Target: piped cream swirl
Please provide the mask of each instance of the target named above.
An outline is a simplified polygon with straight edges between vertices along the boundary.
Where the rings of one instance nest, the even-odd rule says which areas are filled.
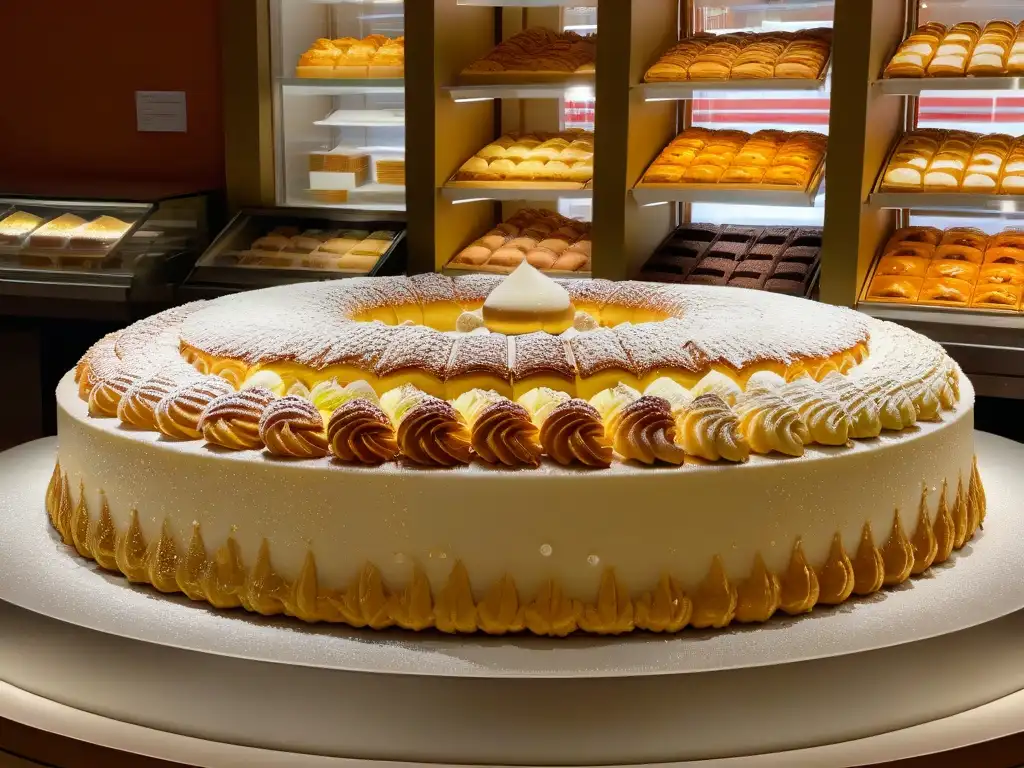
[[[776,452],[794,456],[803,455],[805,445],[810,439],[808,429],[799,412],[774,390],[762,388],[750,388],[738,399],[735,410],[739,418],[739,429],[754,452],[761,454]]]
[[[392,421],[397,424],[397,440],[402,455],[412,462],[423,465],[450,466],[471,462],[471,438],[465,422],[452,405],[407,384],[386,393],[381,400],[382,407]]]
[[[682,448],[675,444],[675,427],[669,402],[659,397],[644,395],[625,385],[620,385],[595,395],[592,404],[601,414],[604,421],[606,434],[610,437],[614,450],[625,459],[633,459],[649,465],[659,461],[674,464],[682,464],[685,454]]]
[[[199,424],[199,429],[207,442],[230,450],[254,450],[263,447],[263,442],[260,433],[260,423],[264,410],[276,397],[270,390],[260,387],[253,387],[221,396],[210,402],[202,414]]]
[[[363,398],[357,398],[341,404],[331,415],[327,430],[328,442],[333,454],[342,461],[375,465],[398,458],[399,450],[394,428],[386,413],[375,403]]]
[[[266,446],[269,452],[278,456],[292,458],[318,458],[326,456],[328,452],[328,442],[322,417],[319,412],[310,401],[296,396],[287,396],[273,401],[265,408],[259,424],[259,436]]]
[[[532,421],[530,414],[524,407],[503,397],[494,391],[475,389],[461,395],[453,404],[470,426],[472,448],[483,460],[493,464],[503,464],[507,466],[539,465],[542,451],[538,439],[538,430]]]
[[[686,453],[710,461],[728,460],[734,462],[744,462],[749,458],[750,448],[739,429],[739,419],[725,401],[718,394],[705,394],[695,399],[689,404],[675,413],[677,441]]]
[[[214,399],[234,392],[231,384],[219,376],[207,376],[198,381],[178,387],[160,400],[155,410],[156,424],[159,431],[166,436],[177,439],[188,440],[196,440],[202,438],[199,422],[204,410]]]
[[[140,382],[140,376],[137,372],[122,371],[114,375],[101,379],[90,391],[88,397],[88,414],[92,417],[116,417],[120,402],[127,391]]]
[[[794,406],[806,424],[811,442],[823,445],[846,445],[849,441],[852,424],[852,417],[836,396],[809,377],[804,376],[789,383],[779,391],[782,397]]]

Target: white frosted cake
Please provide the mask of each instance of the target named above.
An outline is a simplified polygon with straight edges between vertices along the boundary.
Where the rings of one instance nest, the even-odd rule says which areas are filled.
[[[46,497],[50,519],[68,545],[128,579],[215,605],[378,629],[393,626],[451,632],[620,633],[638,629],[667,632],[766,620],[777,612],[798,614],[897,584],[943,560],[971,538],[984,516],[984,494],[973,459],[973,390],[940,346],[909,330],[844,309],[762,292],[596,280],[552,282],[526,265],[510,278],[421,276],[356,279],[281,287],[191,304],[146,319],[97,343],[58,387],[59,462]]]

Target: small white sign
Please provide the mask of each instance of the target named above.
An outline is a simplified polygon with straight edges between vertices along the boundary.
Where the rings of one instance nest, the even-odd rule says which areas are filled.
[[[142,132],[187,132],[187,120],[186,93],[182,91],[136,91],[137,131]]]

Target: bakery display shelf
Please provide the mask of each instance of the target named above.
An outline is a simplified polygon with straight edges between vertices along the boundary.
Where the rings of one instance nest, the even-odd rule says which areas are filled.
[[[894,192],[881,190],[880,186],[869,196],[869,203],[876,208],[926,210],[957,212],[979,212],[1012,213],[1024,211],[1024,195],[991,194],[964,192],[932,192],[922,191]]]
[[[496,99],[551,99],[575,97],[586,98],[593,98],[594,83],[592,78],[588,80],[575,78],[560,82],[531,82],[524,76],[516,81],[505,83],[461,83],[443,88],[455,102],[480,101]]]
[[[327,117],[321,120],[314,121],[314,125],[326,127],[405,127],[405,110],[399,109],[366,109],[362,110],[336,110]]]
[[[453,277],[465,275],[486,274],[505,276],[511,274],[513,268],[488,268],[484,266],[477,267],[452,265],[448,263],[441,269],[442,273]],[[571,279],[592,278],[591,270],[577,271],[542,269],[541,272],[549,277],[563,279]]]
[[[393,218],[350,214],[332,205],[330,212],[312,207],[289,209],[244,209],[235,216],[200,258],[187,278],[187,293],[196,289],[211,289],[214,294],[290,283],[354,277],[400,274],[405,270],[405,225]],[[299,230],[332,230],[357,229],[369,232],[380,229],[396,232],[394,238],[369,271],[356,271],[347,269],[306,267],[300,265],[275,266],[241,262],[245,252],[253,242],[280,226],[289,226]],[[294,261],[300,261],[303,254],[294,254]]]
[[[708,184],[672,184],[641,183],[632,189],[632,197],[642,206],[676,202],[693,202],[794,207],[813,207],[824,179],[824,168],[816,173],[808,187],[803,189],[780,185]]]
[[[457,0],[457,5],[466,6],[489,7],[535,8],[542,7],[599,7],[598,0]]]
[[[549,201],[553,199],[566,199],[570,198],[585,199],[593,198],[593,189],[591,184],[584,185],[574,182],[506,182],[450,181],[441,189],[442,197],[451,202],[468,202],[480,200],[519,201]]]
[[[817,92],[825,90],[831,66],[830,58],[818,79],[788,78],[740,79],[717,80],[644,82],[632,86],[632,90],[639,93],[645,101],[691,100],[699,94],[722,92],[749,92],[755,94],[766,92],[782,91]]]
[[[917,96],[924,92],[937,91],[1016,91],[1024,89],[1024,77],[1008,76],[963,76],[961,77],[909,78],[879,78],[872,83],[873,88],[886,95]]]
[[[974,327],[984,329],[1008,329],[1016,331],[1024,330],[1024,315],[1015,310],[977,309],[952,306],[942,306],[892,300],[886,301],[875,299],[862,298],[857,305],[858,310],[873,317],[896,322],[940,323],[946,325]]]
[[[488,86],[515,85],[525,83],[531,83],[539,85],[559,86],[568,87],[575,85],[594,87],[595,73],[592,69],[588,71],[567,72],[559,71],[522,71],[516,70],[500,72],[462,72],[458,77],[459,85],[468,86]]]
[[[405,84],[403,78],[334,78],[328,79],[291,77],[278,79],[285,95],[328,96],[343,95],[404,94]]]

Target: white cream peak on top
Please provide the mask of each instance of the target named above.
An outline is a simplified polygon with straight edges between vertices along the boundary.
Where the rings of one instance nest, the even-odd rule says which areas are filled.
[[[525,260],[488,295],[484,303],[484,314],[489,310],[501,312],[530,313],[544,314],[564,312],[572,306],[568,292],[553,280],[543,274],[527,262]]]

